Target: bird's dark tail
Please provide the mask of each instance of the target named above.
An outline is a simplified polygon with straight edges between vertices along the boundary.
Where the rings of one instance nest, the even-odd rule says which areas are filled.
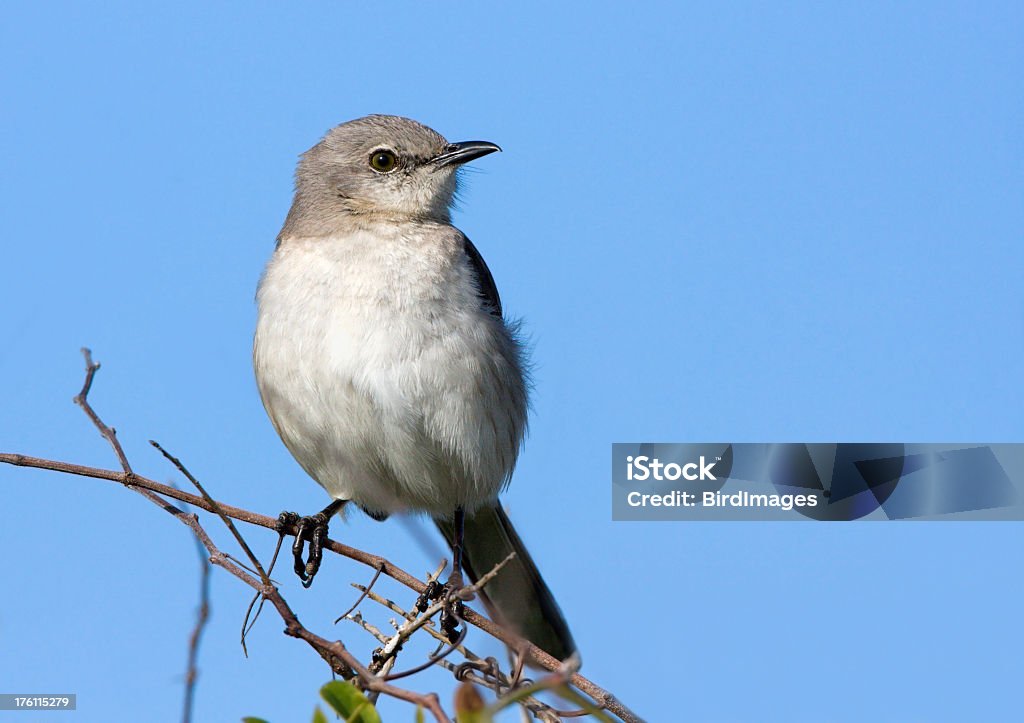
[[[557,659],[564,660],[577,650],[566,622],[552,594],[507,516],[498,503],[481,509],[465,518],[464,552],[463,567],[474,582],[491,570],[512,552],[516,554],[483,589],[481,597],[491,616],[498,622],[514,631]],[[437,524],[451,546],[454,531],[451,520],[437,520]]]

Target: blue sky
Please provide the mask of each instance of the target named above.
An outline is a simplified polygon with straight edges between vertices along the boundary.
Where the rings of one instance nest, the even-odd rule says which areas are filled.
[[[479,11],[456,4],[176,3],[172,8],[111,2],[7,5],[0,26],[5,263],[0,268],[0,449],[108,467],[117,462],[71,399],[82,381],[81,345],[90,345],[103,365],[92,398],[142,474],[164,481],[176,476],[145,441],[154,437],[180,456],[219,499],[267,513],[319,510],[326,498],[279,443],[258,401],[250,367],[255,285],[288,208],[295,158],[336,123],[372,112],[408,114],[453,139],[493,139],[506,151],[475,163],[456,222],[477,244],[495,275],[507,312],[523,318],[532,344],[536,386],[531,433],[505,502],[571,621],[589,675],[652,720],[949,720],[1006,718],[1018,702],[1023,529],[1017,523],[759,524],[611,523],[609,458],[614,441],[1022,441],[1024,348],[1021,5],[1012,3],[560,4],[522,2]],[[109,483],[0,467],[0,549],[7,585],[0,599],[0,692],[76,692],[76,721],[176,720],[198,582],[196,554],[185,529],[137,497]],[[269,613],[258,626],[245,659],[236,639],[249,592],[224,573],[214,572],[213,616],[202,651],[197,720],[306,720],[327,669]],[[329,630],[368,571],[333,557],[309,592],[282,569],[284,591],[307,625],[365,651],[373,645],[354,625]],[[355,514],[332,533],[420,573],[436,564],[398,521],[378,524]],[[272,535],[250,532],[258,552],[270,553]],[[411,709],[389,705],[389,720],[412,720]],[[448,691],[442,675],[417,682]]]

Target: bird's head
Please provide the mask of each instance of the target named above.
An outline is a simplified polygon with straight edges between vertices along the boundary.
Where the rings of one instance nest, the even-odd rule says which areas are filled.
[[[296,174],[295,201],[281,235],[314,235],[330,230],[320,227],[355,217],[402,220],[410,219],[448,221],[457,183],[457,170],[462,164],[501,149],[496,144],[482,141],[449,142],[435,131],[411,119],[396,116],[372,115],[338,125],[329,131],[319,143],[302,155]]]

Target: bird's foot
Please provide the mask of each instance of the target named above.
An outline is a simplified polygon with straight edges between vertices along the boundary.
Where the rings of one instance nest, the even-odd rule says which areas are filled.
[[[305,588],[309,587],[321,565],[324,543],[328,536],[329,508],[313,515],[302,517],[293,512],[282,512],[278,519],[277,529],[281,535],[292,526],[296,527],[295,540],[292,547],[294,570]],[[304,547],[307,540],[309,544],[308,558],[303,559]]]
[[[463,619],[465,609],[462,596],[462,592],[465,586],[461,571],[453,571],[447,582],[443,585],[436,580],[431,580],[415,603],[415,609],[420,613],[424,612],[430,607],[430,603],[439,600],[444,601],[440,616],[439,623],[442,631],[450,642],[454,644],[458,640],[460,633],[458,629]]]

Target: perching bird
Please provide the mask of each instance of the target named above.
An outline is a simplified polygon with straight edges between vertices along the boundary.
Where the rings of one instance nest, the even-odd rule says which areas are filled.
[[[396,512],[421,511],[433,516],[453,547],[452,583],[461,581],[460,566],[475,580],[513,551],[518,554],[484,589],[493,616],[559,660],[576,651],[569,629],[550,592],[498,502],[498,495],[510,480],[526,427],[527,399],[523,349],[513,325],[504,320],[495,281],[475,246],[450,221],[459,165],[501,149],[496,144],[478,141],[450,143],[430,128],[407,118],[374,115],[338,125],[301,157],[296,174],[294,200],[259,286],[254,365],[260,394],[273,425],[296,460],[335,500],[321,515],[302,519],[295,546],[296,570],[307,585],[319,563],[319,548],[329,517],[350,501],[379,521]],[[309,563],[301,561],[304,537],[312,543]]]

